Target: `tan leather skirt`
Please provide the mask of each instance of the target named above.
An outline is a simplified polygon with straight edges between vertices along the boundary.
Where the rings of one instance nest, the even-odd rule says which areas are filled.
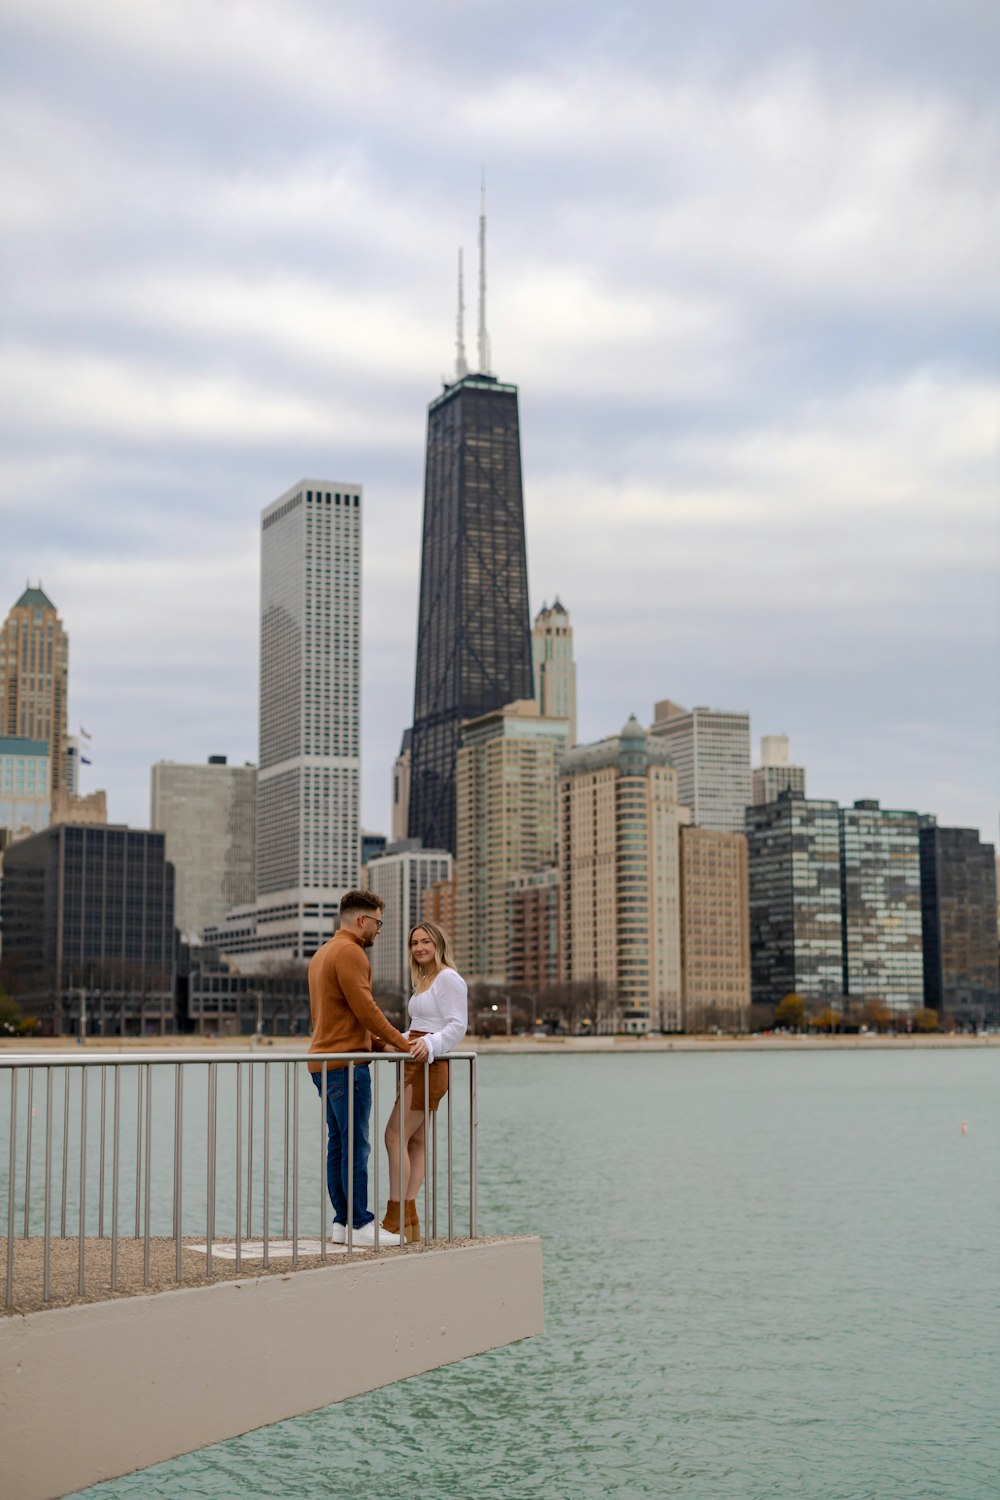
[[[441,1100],[447,1092],[449,1083],[449,1066],[446,1060],[438,1060],[431,1063],[427,1071],[429,1078],[429,1110],[436,1113]],[[412,1061],[406,1063],[404,1070],[405,1085],[411,1087],[412,1091],[410,1107],[415,1110],[424,1110],[424,1089],[425,1063]],[[411,1030],[408,1035],[412,1040],[428,1033]]]

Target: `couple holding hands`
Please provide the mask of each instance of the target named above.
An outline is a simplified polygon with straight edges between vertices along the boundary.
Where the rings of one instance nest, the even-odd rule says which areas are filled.
[[[314,954],[308,969],[312,1031],[309,1053],[344,1053],[388,1050],[407,1054],[402,1099],[398,1096],[386,1127],[385,1140],[389,1161],[389,1193],[400,1190],[400,1153],[405,1150],[403,1204],[390,1196],[380,1231],[380,1244],[395,1245],[416,1241],[421,1236],[415,1201],[425,1173],[425,1061],[430,1063],[428,1108],[435,1112],[448,1087],[448,1064],[441,1059],[465,1037],[468,1022],[467,985],[454,968],[446,935],[435,923],[423,922],[410,929],[408,947],[413,990],[409,1002],[409,1030],[402,1034],[390,1023],[372,997],[370,961],[367,954],[382,926],[383,899],[370,891],[351,890],[341,899],[339,931]],[[347,1242],[348,1184],[353,1177],[353,1245],[360,1248],[375,1244],[374,1214],[368,1209],[368,1163],[370,1152],[371,1079],[369,1063],[354,1066],[353,1163],[350,1159],[348,1121],[348,1063],[333,1060],[326,1063],[327,1183],[334,1214],[331,1242]],[[309,1070],[321,1099],[324,1085],[323,1060],[309,1060]]]

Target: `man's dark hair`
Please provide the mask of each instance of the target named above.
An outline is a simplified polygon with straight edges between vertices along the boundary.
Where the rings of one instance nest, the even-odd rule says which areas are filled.
[[[382,897],[371,891],[367,890],[354,889],[346,892],[341,900],[339,909],[341,920],[351,913],[366,913],[376,915],[383,910],[385,904]]]

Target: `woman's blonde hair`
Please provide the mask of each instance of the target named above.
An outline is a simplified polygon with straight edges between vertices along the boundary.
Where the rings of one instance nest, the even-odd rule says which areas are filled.
[[[439,967],[456,968],[452,954],[448,936],[438,924],[428,921],[422,921],[413,925],[408,933],[407,945],[412,985],[415,989],[421,978],[421,971],[412,956],[410,946],[414,932],[422,930],[427,933],[434,945],[436,961]]]

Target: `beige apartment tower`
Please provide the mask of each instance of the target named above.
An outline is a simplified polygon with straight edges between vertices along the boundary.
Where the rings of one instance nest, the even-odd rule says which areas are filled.
[[[0,735],[48,742],[50,793],[53,803],[64,790],[67,772],[68,637],[54,605],[41,588],[28,585],[8,614],[0,632]]]
[[[575,745],[577,738],[576,669],[573,654],[573,632],[569,613],[557,597],[551,607],[544,604],[535,618],[532,631],[532,651],[536,702],[543,717],[567,720],[569,725],[568,745]]]
[[[567,750],[568,720],[542,717],[534,700],[521,700],[464,723],[456,768],[456,946],[459,966],[467,979],[507,984],[510,966],[509,883],[513,876],[553,865],[556,857],[557,782],[559,762]]]
[[[618,736],[571,750],[564,760],[560,782],[560,977],[564,983],[602,982],[620,1010],[619,1024],[627,1031],[679,1031],[683,1025],[680,917],[680,827],[689,820],[688,810],[677,802],[677,775],[664,742],[642,728],[633,715]]]
[[[718,1028],[745,1031],[751,996],[750,973],[747,839],[742,835],[689,826],[681,828],[681,938],[683,975],[684,1027],[687,1032]]]

